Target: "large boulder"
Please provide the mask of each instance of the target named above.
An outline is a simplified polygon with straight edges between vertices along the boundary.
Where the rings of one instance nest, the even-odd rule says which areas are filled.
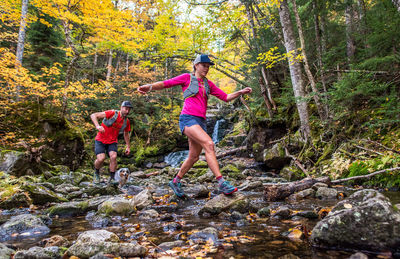
[[[247,150],[251,150],[253,152],[255,159],[259,162],[263,162],[263,151],[269,147],[271,141],[279,139],[283,137],[287,132],[287,127],[285,122],[276,120],[264,119],[266,120],[258,120],[253,123],[245,141],[247,146]]]
[[[112,197],[101,204],[98,209],[99,213],[105,214],[108,215],[122,215],[127,216],[131,214],[131,213],[135,211],[135,204],[132,199],[127,199],[123,197]]]
[[[263,152],[263,160],[265,165],[269,168],[275,169],[279,169],[279,170],[286,166],[290,164],[291,158],[287,156],[286,156],[284,148],[282,144],[283,143],[277,143],[269,149],[265,149]]]
[[[338,203],[324,219],[317,223],[312,232],[311,239],[313,245],[319,247],[331,247],[360,250],[379,251],[398,251],[400,246],[400,213],[392,205],[390,200],[375,190],[368,189],[354,192],[349,198]]]
[[[42,219],[36,216],[29,214],[21,214],[23,215],[14,216],[10,218],[7,222],[0,226],[0,243],[7,240],[14,239],[31,238],[35,236],[42,236],[47,234],[51,231],[45,224]]]
[[[16,151],[10,150],[0,150],[0,171],[4,171],[5,173],[19,177],[25,175],[34,175],[32,174],[38,175],[43,173],[49,167],[45,163],[37,162],[31,159],[29,155],[23,152]]]
[[[38,184],[34,183],[26,183],[20,188],[23,190],[27,192],[33,204],[39,205],[43,205],[50,202],[64,202],[68,201],[67,199],[56,193],[52,191],[43,185]]]
[[[87,231],[79,235],[79,236],[75,243],[66,251],[67,255],[71,256],[75,256],[81,258],[88,258],[97,254],[101,253],[114,255],[116,257],[120,256],[123,257],[142,257],[146,254],[147,250],[146,248],[134,242],[128,243],[121,243],[117,235],[111,232],[104,230],[90,230],[92,231]]]

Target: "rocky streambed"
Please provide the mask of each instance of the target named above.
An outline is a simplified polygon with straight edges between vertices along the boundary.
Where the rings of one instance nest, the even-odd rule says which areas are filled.
[[[282,201],[266,202],[264,187],[271,184],[284,184],[286,180],[260,168],[250,159],[227,157],[223,162],[222,171],[226,178],[239,187],[239,191],[231,196],[218,195],[215,179],[204,162],[198,162],[183,180],[184,189],[188,197],[184,199],[177,199],[166,184],[177,172],[176,168],[155,168],[133,172],[127,185],[121,189],[104,184],[92,184],[90,172],[64,172],[48,178],[28,178],[24,189],[2,202],[0,234],[0,258],[59,258],[74,256],[80,258],[176,258],[335,258],[397,258],[400,239],[400,214],[390,200],[376,190],[367,190],[317,183],[310,188],[293,194]],[[399,193],[391,193],[391,201],[399,201]]]

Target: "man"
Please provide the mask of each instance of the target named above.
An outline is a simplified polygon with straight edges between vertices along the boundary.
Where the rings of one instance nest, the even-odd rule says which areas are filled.
[[[123,101],[121,105],[120,111],[113,110],[109,110],[102,112],[97,112],[90,115],[90,117],[98,131],[98,133],[95,139],[95,148],[96,160],[94,165],[95,169],[94,176],[94,182],[96,183],[100,182],[100,170],[106,158],[106,154],[108,154],[110,161],[109,169],[110,177],[109,182],[111,182],[114,178],[117,167],[117,150],[118,136],[120,132],[123,132],[124,139],[126,144],[125,154],[130,155],[130,138],[129,133],[131,129],[130,126],[130,122],[127,116],[133,107],[129,101]],[[99,125],[98,119],[103,119],[101,125]]]

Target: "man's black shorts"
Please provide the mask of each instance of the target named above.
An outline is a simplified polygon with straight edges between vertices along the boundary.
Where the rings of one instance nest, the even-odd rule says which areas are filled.
[[[117,143],[107,144],[105,144],[97,140],[95,140],[95,153],[96,155],[104,153],[108,155],[110,151],[113,151],[118,152]]]

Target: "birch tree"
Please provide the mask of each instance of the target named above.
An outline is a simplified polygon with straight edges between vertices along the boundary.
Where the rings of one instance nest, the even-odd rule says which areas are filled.
[[[291,21],[289,9],[287,1],[283,0],[280,4],[278,9],[283,32],[286,51],[288,56],[288,60],[290,73],[294,95],[296,99],[296,104],[299,115],[300,121],[300,132],[303,140],[308,141],[310,135],[309,116],[307,108],[307,103],[305,99],[305,89],[304,82],[302,76],[301,64],[293,58],[298,56],[298,52],[296,46],[296,38],[294,33],[293,26]]]

